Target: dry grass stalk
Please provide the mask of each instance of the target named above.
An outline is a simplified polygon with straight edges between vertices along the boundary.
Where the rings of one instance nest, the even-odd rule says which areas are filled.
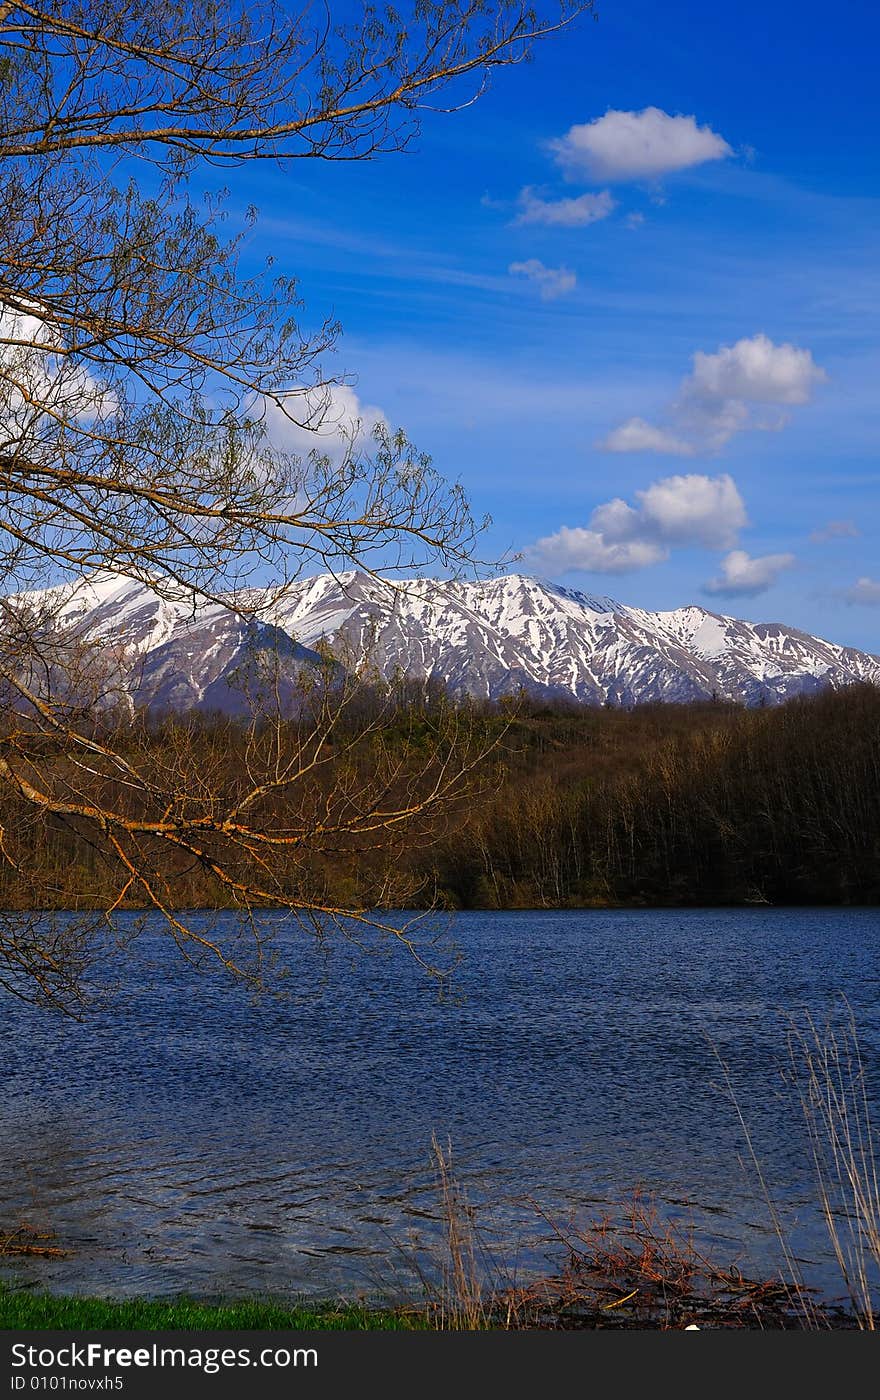
[[[859,1328],[876,1331],[880,1317],[880,1184],[876,1136],[872,1120],[864,1066],[852,1011],[847,1005],[846,1018],[838,1029],[830,1023],[820,1030],[808,1014],[800,1026],[790,1021],[789,1040],[792,1080],[802,1106],[810,1144],[822,1208],[830,1240]]]
[[[494,1310],[483,1281],[486,1252],[478,1237],[474,1212],[469,1205],[463,1188],[454,1173],[451,1143],[444,1148],[432,1133],[432,1154],[438,1174],[440,1201],[443,1220],[445,1249],[443,1260],[441,1290],[436,1316],[442,1327],[452,1330],[480,1330],[488,1326]]]

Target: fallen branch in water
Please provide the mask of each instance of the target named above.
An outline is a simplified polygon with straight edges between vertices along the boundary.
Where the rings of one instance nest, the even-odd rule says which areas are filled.
[[[23,1223],[4,1238],[0,1236],[0,1257],[13,1256],[24,1256],[46,1258],[70,1258],[71,1251],[47,1242],[57,1238],[53,1233],[37,1231]]]

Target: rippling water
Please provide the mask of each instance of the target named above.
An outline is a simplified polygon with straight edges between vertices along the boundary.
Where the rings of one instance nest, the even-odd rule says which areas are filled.
[[[457,1169],[505,1265],[527,1273],[552,1257],[546,1228],[524,1197],[559,1215],[596,1216],[638,1184],[711,1236],[722,1259],[772,1268],[779,1253],[714,1052],[724,1058],[764,1173],[812,1278],[830,1292],[841,1292],[829,1262],[799,1109],[779,1073],[786,1061],[784,1013],[838,1014],[844,995],[853,1009],[875,1104],[880,1070],[880,912],[869,910],[755,910],[468,913],[456,916],[453,932],[464,955],[452,999],[439,1000],[431,983],[399,948],[377,957],[342,948],[322,954],[301,935],[278,934],[294,973],[292,998],[253,1001],[223,978],[190,971],[156,931],[144,933],[115,970],[122,983],[114,1000],[82,1025],[1,999],[3,1086],[0,1114],[0,1233],[21,1223],[54,1230],[72,1254],[64,1260],[16,1260],[5,1273],[62,1291],[219,1296],[410,1292],[418,1286],[412,1260],[428,1271],[437,1229],[437,1190],[430,1150],[432,1133],[453,1145]]]

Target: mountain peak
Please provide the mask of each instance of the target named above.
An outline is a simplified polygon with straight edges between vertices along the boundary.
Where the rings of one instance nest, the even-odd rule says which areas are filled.
[[[579,606],[597,613],[616,613],[624,610],[624,605],[609,596],[588,594],[548,580],[540,579],[534,581],[538,582],[547,591],[574,602]]]

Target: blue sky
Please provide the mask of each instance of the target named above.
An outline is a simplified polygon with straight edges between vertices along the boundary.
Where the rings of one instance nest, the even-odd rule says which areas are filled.
[[[403,426],[445,474],[463,480],[477,512],[494,518],[482,552],[524,551],[523,570],[654,609],[694,602],[753,619],[785,621],[843,642],[880,652],[880,402],[880,216],[876,63],[880,18],[867,2],[823,7],[811,0],[717,6],[694,0],[601,0],[599,16],[539,45],[532,63],[499,71],[481,101],[453,115],[428,114],[410,152],[352,165],[300,161],[287,169],[232,172],[232,201],[260,209],[249,256],[274,255],[277,269],[298,276],[308,320],[337,315],[345,333],[330,368],[351,374],[359,408]]]

